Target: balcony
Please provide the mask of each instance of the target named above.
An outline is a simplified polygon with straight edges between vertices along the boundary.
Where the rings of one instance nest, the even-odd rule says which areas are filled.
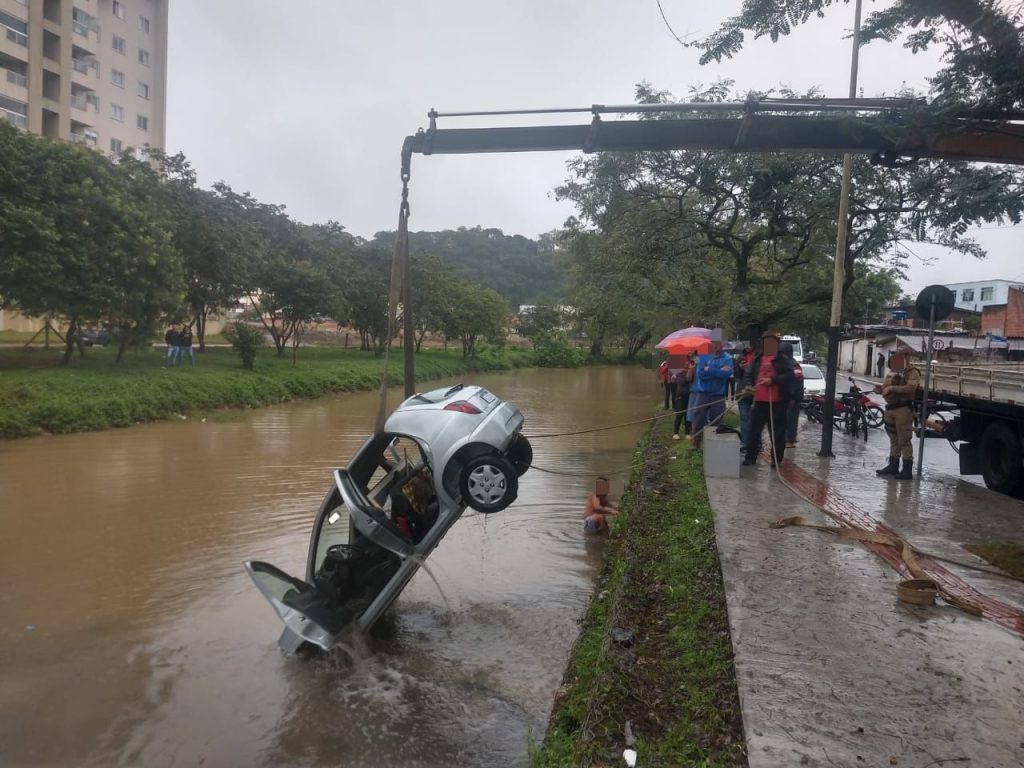
[[[88,132],[71,132],[70,139],[73,143],[80,144],[91,147],[96,147],[98,139],[97,134]]]
[[[0,119],[4,119],[22,129],[27,129],[28,122],[26,116],[22,115],[0,108]]]
[[[28,36],[18,31],[8,27],[4,27],[6,39],[9,41],[21,46],[28,47]]]
[[[5,70],[6,78],[7,83],[23,88],[28,88],[28,77],[12,70]]]
[[[89,64],[85,60],[72,58],[72,66],[74,70],[83,74],[89,74],[90,68]]]

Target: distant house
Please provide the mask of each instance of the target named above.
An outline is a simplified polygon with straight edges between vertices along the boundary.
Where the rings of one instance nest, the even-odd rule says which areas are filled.
[[[945,284],[954,294],[957,309],[971,310],[979,312],[990,306],[1007,304],[1009,289],[1014,288],[1024,288],[1024,283],[1000,279]]]
[[[1004,302],[991,304],[983,309],[981,324],[981,332],[988,334],[1004,337],[1018,339],[1024,338],[1024,286],[1013,285],[1008,288]]]

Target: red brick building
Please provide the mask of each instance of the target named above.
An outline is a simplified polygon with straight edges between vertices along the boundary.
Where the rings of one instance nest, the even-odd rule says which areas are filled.
[[[1010,338],[1024,338],[1024,288],[1010,287],[1008,291],[1006,304],[991,305],[984,308],[982,315],[981,329],[983,333],[991,333]]]

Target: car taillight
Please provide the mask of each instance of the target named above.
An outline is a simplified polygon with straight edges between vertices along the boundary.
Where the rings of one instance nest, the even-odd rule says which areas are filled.
[[[467,401],[461,400],[449,404],[445,406],[444,410],[449,411],[453,411],[470,414],[481,414],[480,410]]]

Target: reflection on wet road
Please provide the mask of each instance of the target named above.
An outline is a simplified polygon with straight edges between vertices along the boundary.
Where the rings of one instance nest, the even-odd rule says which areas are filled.
[[[372,425],[375,396],[362,394],[280,406],[224,421],[153,424],[120,431],[0,443],[0,617],[0,765],[358,765],[363,766],[524,765],[531,732],[539,738],[602,551],[581,535],[581,503],[594,475],[626,467],[642,427],[535,441],[535,464],[580,473],[570,478],[531,472],[522,479],[518,503],[496,516],[465,516],[427,561],[445,596],[425,573],[418,574],[353,664],[336,657],[307,661],[282,656],[275,645],[280,623],[240,568],[244,559],[265,559],[301,576],[312,517],[330,481],[330,472],[359,447]],[[573,371],[523,371],[473,378],[525,412],[527,434],[566,431],[649,416],[659,393],[652,373],[635,367]],[[621,492],[623,475],[616,475],[612,495]]]

